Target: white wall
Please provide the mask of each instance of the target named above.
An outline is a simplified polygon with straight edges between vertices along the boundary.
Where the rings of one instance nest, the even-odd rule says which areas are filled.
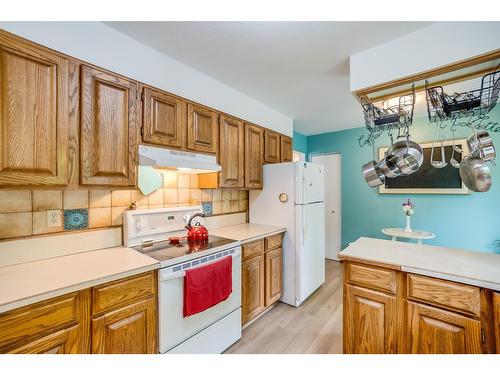
[[[74,57],[121,74],[228,113],[293,137],[293,119],[240,92],[149,47],[99,22],[0,22],[0,28]]]
[[[485,53],[500,48],[500,22],[437,22],[405,36],[356,54],[350,57],[350,86],[351,92],[452,63]]]

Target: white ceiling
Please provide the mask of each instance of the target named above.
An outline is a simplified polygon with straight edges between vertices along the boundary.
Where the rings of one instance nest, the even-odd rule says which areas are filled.
[[[309,135],[363,126],[362,110],[349,89],[349,56],[397,38],[429,25],[429,22],[106,22],[109,26],[171,57],[232,87],[293,118],[295,131]]]

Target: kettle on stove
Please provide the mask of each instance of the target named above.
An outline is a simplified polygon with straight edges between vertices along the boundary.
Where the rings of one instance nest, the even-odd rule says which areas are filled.
[[[207,228],[202,225],[198,222],[195,223],[195,225],[191,225],[192,221],[195,217],[204,217],[206,216],[202,213],[197,213],[193,215],[192,215],[189,220],[186,226],[185,227],[187,230],[187,240],[190,241],[208,241],[208,238],[209,234]]]

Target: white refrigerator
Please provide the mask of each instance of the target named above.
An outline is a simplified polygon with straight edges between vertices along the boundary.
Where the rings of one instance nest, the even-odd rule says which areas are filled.
[[[281,301],[294,306],[298,306],[310,295],[325,282],[325,226],[324,203],[324,166],[300,161],[291,163],[268,164],[263,166],[263,183],[264,189],[260,191],[250,191],[249,200],[249,217],[251,223],[287,227],[283,243],[283,292]]]

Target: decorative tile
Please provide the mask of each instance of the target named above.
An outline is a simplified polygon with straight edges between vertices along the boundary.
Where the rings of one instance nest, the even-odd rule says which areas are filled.
[[[88,190],[66,190],[63,194],[63,206],[64,210],[71,209],[75,209],[88,208]]]
[[[63,192],[60,190],[33,190],[33,211],[56,210],[54,209],[62,210],[63,204]]]
[[[104,207],[111,207],[111,190],[90,190],[89,195],[89,207],[93,208]]]
[[[174,171],[163,171],[163,177],[164,185],[162,185],[166,188],[177,188],[178,186],[178,173]]]
[[[178,176],[178,187],[179,189],[184,188],[190,188],[190,174],[183,173],[179,173]]]
[[[123,212],[124,212],[129,208],[126,206],[122,207],[112,207],[111,210],[111,224],[114,226],[118,226],[123,224]]]
[[[211,216],[213,211],[212,204],[212,202],[202,202],[202,206],[203,212],[206,216]]]
[[[111,196],[112,202],[112,206],[117,206],[115,207],[122,206],[129,206],[130,204],[131,194],[130,190],[115,190],[113,191],[112,192],[112,198]]]
[[[88,219],[89,221],[88,209],[69,209],[64,211],[64,229],[69,231],[74,230],[88,229]]]
[[[20,212],[18,213],[0,213],[0,238],[10,238],[28,236],[32,235],[32,212]]]
[[[104,207],[102,208],[90,208],[88,212],[88,224],[89,228],[94,228],[111,226],[111,220],[112,222],[111,215],[112,217],[111,211],[111,207]]]
[[[31,190],[0,190],[0,212],[24,212],[32,210],[32,205]]]

